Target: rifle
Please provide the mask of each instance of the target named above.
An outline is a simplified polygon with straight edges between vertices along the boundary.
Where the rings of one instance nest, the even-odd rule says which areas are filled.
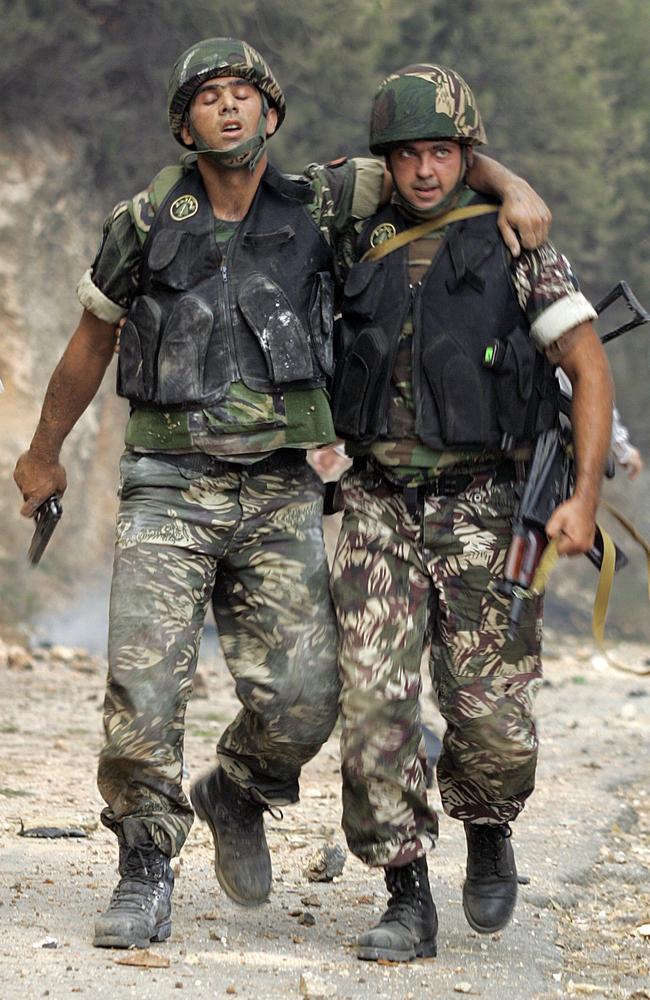
[[[572,495],[574,483],[574,469],[571,442],[570,414],[571,398],[569,394],[561,392],[559,426],[543,433],[537,438],[527,477],[514,521],[512,539],[507,553],[503,579],[497,583],[498,592],[511,599],[507,637],[513,639],[517,634],[526,600],[531,596],[531,587],[543,553],[548,543],[545,526],[556,507]],[[650,321],[650,314],[642,307],[626,283],[621,281],[595,307],[599,316],[621,297],[632,313],[633,318],[601,336],[601,342],[606,343],[633,329]],[[599,570],[603,561],[604,543],[601,531],[597,528],[594,544],[586,555]],[[624,552],[615,545],[615,571],[624,567],[629,560]]]

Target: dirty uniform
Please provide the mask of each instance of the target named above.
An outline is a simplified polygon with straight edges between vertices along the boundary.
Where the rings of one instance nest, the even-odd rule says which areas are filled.
[[[429,667],[439,709],[447,724],[437,775],[444,810],[453,818],[474,823],[506,823],[515,819],[534,786],[537,740],[531,706],[540,681],[541,601],[530,602],[516,640],[506,638],[509,604],[494,588],[503,571],[517,499],[516,488],[534,435],[557,419],[557,386],[543,352],[570,328],[595,316],[564,257],[548,244],[511,261],[500,239],[492,214],[452,225],[381,259],[356,265],[347,279],[343,307],[342,351],[337,366],[332,405],[337,432],[346,438],[355,465],[342,479],[344,517],[333,569],[333,594],[339,623],[342,721],[343,822],[350,849],[367,864],[390,867],[408,864],[435,844],[439,824],[426,799],[424,754],[418,707],[421,657],[430,641]],[[393,204],[374,217],[362,232],[359,251],[411,225]],[[482,367],[485,348],[498,339],[506,361],[498,375]],[[472,193],[464,192],[461,205],[473,201]]]
[[[313,164],[302,178],[286,177],[268,166],[249,214],[240,224],[215,220],[196,167],[165,168],[142,194],[116,207],[106,223],[98,256],[79,284],[82,305],[107,323],[128,316],[121,337],[117,390],[132,403],[121,467],[121,490],[110,612],[108,681],[104,715],[106,741],[100,755],[98,784],[106,804],[101,820],[117,832],[126,815],[143,820],[158,847],[177,855],[190,829],[193,813],[182,788],[184,713],[191,691],[205,611],[212,601],[222,648],[243,708],[219,740],[217,757],[231,778],[271,803],[297,802],[299,771],[328,737],[335,723],[339,687],[335,651],[335,630],[321,526],[322,488],[304,453],[334,438],[325,384],[331,357],[331,293],[335,270],[331,247],[353,218],[370,215],[377,207],[384,170],[376,161],[357,160],[324,167]],[[293,351],[283,353],[285,332]],[[305,276],[294,269],[302,260]]]

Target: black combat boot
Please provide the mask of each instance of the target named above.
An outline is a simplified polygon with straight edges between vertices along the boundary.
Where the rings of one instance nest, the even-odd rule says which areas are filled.
[[[463,908],[468,922],[475,931],[486,934],[501,930],[509,922],[515,907],[517,895],[517,875],[513,849],[510,841],[511,831],[507,824],[499,825],[474,824],[466,822],[465,827],[468,851],[465,883],[463,887]]]
[[[171,932],[171,896],[174,884],[174,878],[169,857],[154,844],[149,833],[139,819],[128,818],[123,821],[119,836],[119,871],[121,878],[113,893],[109,907],[95,922],[94,947],[147,948],[150,942],[159,942],[167,939]]]
[[[385,869],[385,880],[390,896],[389,903],[377,926],[359,936],[357,956],[361,959],[375,961],[382,959],[393,961],[410,961],[416,958],[435,956],[437,952],[436,941],[438,922],[436,910],[430,891],[426,858],[422,857],[402,867],[390,867]]]
[[[248,792],[233,782],[220,766],[198,781],[191,788],[190,797],[194,810],[200,819],[208,823],[214,839],[215,851],[215,872],[220,885],[230,898],[242,905],[254,906],[265,902],[270,894],[272,872],[271,861],[264,829],[263,814],[267,806],[254,800]]]

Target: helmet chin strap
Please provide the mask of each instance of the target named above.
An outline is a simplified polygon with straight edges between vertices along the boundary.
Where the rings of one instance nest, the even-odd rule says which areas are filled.
[[[190,119],[188,119],[187,126],[197,151],[209,161],[228,169],[240,169],[247,167],[252,173],[264,154],[267,140],[266,131],[266,121],[269,108],[266,96],[262,95],[262,108],[258,122],[256,133],[251,137],[228,150],[219,150],[211,148],[204,140],[194,127]]]
[[[443,199],[430,208],[426,209],[419,208],[403,197],[396,185],[395,185],[391,201],[402,209],[404,213],[415,219],[424,221],[433,220],[449,211],[456,203],[465,185],[465,177],[467,170],[467,164],[466,145],[461,145],[461,167],[458,179],[452,190],[448,192]]]

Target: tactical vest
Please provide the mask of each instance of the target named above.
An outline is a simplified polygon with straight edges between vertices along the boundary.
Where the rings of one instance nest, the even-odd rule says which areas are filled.
[[[250,390],[272,392],[287,388],[307,389],[323,387],[332,367],[333,286],[331,250],[304,207],[314,196],[307,182],[287,178],[269,165],[264,174],[250,210],[223,252],[215,240],[213,211],[198,170],[191,170],[171,190],[159,206],[142,249],[143,265],[139,296],[133,301],[121,334],[117,391],[137,407],[193,409],[215,404],[224,396],[230,384],[241,379]]]
[[[492,213],[450,225],[439,252],[417,286],[411,289],[408,277],[408,247],[394,251],[376,262],[360,262],[352,268],[345,284],[340,339],[331,405],[338,435],[367,445],[386,434],[391,380],[401,331],[410,312],[413,320],[412,373],[417,438],[433,449],[486,447],[507,449],[531,440],[557,422],[558,390],[552,367],[533,344],[525,314],[519,306],[510,275],[510,262]],[[388,205],[370,220],[360,235],[359,254],[364,254],[377,227],[390,223],[398,233],[410,226],[396,206]]]

